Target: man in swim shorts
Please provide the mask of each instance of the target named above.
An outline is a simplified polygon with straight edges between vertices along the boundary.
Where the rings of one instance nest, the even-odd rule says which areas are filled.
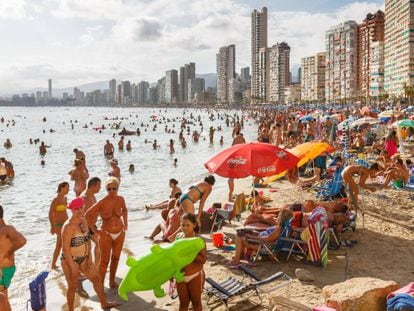
[[[26,244],[26,240],[24,236],[20,233],[12,226],[6,224],[3,219],[3,208],[0,204],[0,291],[5,297],[7,309],[5,310],[11,309],[8,300],[8,293],[7,291],[10,285],[16,269],[15,264],[14,252],[22,247]]]

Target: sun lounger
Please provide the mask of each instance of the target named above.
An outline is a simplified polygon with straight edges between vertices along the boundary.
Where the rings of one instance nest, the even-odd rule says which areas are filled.
[[[269,284],[277,280],[286,280],[281,284],[277,285],[266,291],[269,292],[288,285],[292,280],[288,275],[282,272],[278,272],[264,279],[262,279],[253,272],[243,265],[239,267],[243,272],[250,280],[250,282],[244,282],[244,280],[239,280],[232,277],[222,282],[217,282],[210,278],[206,278],[206,282],[211,285],[204,289],[208,297],[207,304],[208,305],[210,300],[213,296],[220,300],[225,306],[228,311],[228,303],[229,299],[239,296],[245,293],[252,292],[256,294],[262,303],[262,299],[258,291],[266,292],[262,288],[263,285]]]

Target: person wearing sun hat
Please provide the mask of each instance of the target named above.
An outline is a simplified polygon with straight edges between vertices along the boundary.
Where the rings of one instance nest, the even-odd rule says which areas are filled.
[[[120,304],[108,301],[104,292],[104,288],[98,272],[92,261],[91,250],[90,235],[87,222],[84,216],[83,208],[84,206],[84,200],[81,196],[71,201],[68,206],[72,213],[72,217],[67,221],[63,228],[62,235],[62,250],[61,265],[68,285],[67,294],[68,311],[73,311],[75,294],[78,286],[78,279],[81,273],[91,281],[101,303],[102,309],[111,308]]]
[[[116,177],[111,177],[105,182],[105,186],[108,193],[105,197],[89,208],[85,215],[89,226],[94,233],[99,235],[99,245],[101,253],[101,259],[99,267],[99,273],[103,283],[104,282],[107,269],[110,262],[110,269],[109,284],[111,288],[117,288],[118,284],[115,282],[115,278],[120,256],[122,250],[125,237],[125,233],[128,227],[128,213],[124,198],[118,195],[119,181]],[[100,229],[96,229],[96,220],[99,215],[102,220],[102,225]]]

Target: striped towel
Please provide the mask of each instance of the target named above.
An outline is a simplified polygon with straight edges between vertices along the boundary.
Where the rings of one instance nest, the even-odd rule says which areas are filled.
[[[316,207],[308,218],[308,223],[310,234],[310,238],[308,242],[309,256],[310,260],[315,263],[320,263],[323,268],[327,267],[328,262],[328,258],[329,230],[326,211],[323,207]]]

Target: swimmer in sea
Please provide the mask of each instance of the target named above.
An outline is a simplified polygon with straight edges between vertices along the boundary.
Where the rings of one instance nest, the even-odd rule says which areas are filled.
[[[118,149],[122,151],[124,148],[124,136],[121,136],[120,140],[118,142]]]
[[[77,198],[86,188],[86,182],[89,177],[88,171],[83,167],[82,162],[81,160],[77,159],[74,162],[74,164],[75,168],[71,171],[69,173],[71,177],[71,180],[75,181],[74,186],[74,191]]]
[[[76,148],[74,148],[73,151],[75,154],[75,160],[78,159],[82,161],[82,164],[85,169],[86,169],[86,156],[84,152],[83,151]]]
[[[111,144],[109,140],[106,140],[106,144],[104,146],[104,156],[108,158],[112,158],[114,155],[114,147],[112,143]]]
[[[99,242],[101,254],[101,260],[99,268],[99,273],[101,277],[101,281],[104,282],[108,265],[110,262],[110,269],[109,284],[111,288],[117,288],[118,284],[115,282],[115,278],[120,256],[122,250],[126,232],[128,227],[128,213],[124,198],[118,195],[119,181],[116,177],[111,177],[105,183],[106,189],[108,194],[102,199],[92,206],[86,213],[86,218],[90,227],[94,233],[99,235]],[[99,216],[102,220],[102,227],[99,229],[95,229],[96,224],[95,220]]]
[[[4,148],[9,149],[13,146],[10,140],[10,139],[7,138],[5,143],[4,144]]]
[[[39,151],[40,155],[44,156],[47,152],[47,148],[50,148],[51,146],[44,145],[46,144],[42,141],[40,146],[39,147]]]
[[[115,177],[120,181],[121,175],[120,169],[118,165],[118,160],[116,159],[112,159],[110,162],[111,167],[111,171],[107,174],[110,175],[108,176]]]
[[[131,141],[129,139],[126,146],[126,150],[129,151],[133,150],[132,149]]]
[[[50,232],[52,235],[56,234],[56,243],[53,255],[52,263],[51,268],[56,269],[58,268],[56,264],[59,255],[61,251],[62,245],[62,241],[61,236],[62,228],[65,222],[68,218],[67,211],[67,195],[69,191],[69,183],[63,182],[58,185],[57,192],[57,196],[52,200],[49,211]]]
[[[135,168],[134,164],[130,164],[129,167],[129,171],[132,175],[133,172],[134,174]]]

